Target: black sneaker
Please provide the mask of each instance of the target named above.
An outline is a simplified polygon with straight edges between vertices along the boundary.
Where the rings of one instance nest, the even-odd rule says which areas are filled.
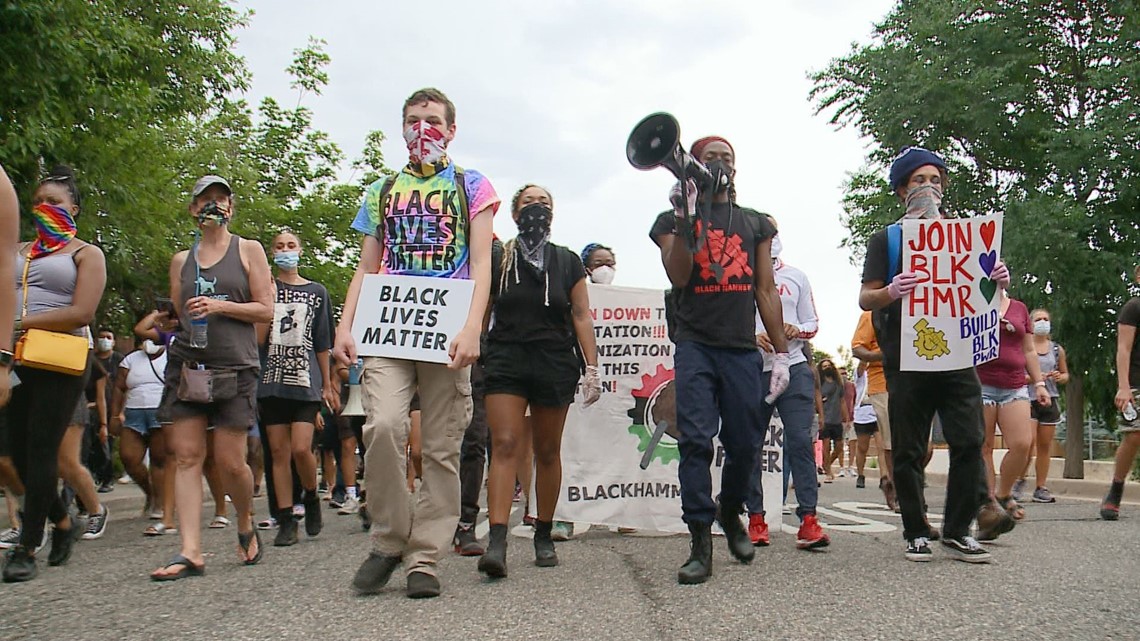
[[[927,562],[932,560],[933,556],[928,539],[924,537],[917,537],[908,541],[905,556],[907,560],[918,562]]]
[[[16,545],[7,551],[5,567],[3,569],[3,581],[8,583],[29,581],[37,576],[38,570],[34,556],[29,550],[21,545]]]
[[[105,532],[109,516],[109,508],[104,504],[100,512],[89,516],[86,530],[82,535],[82,540],[94,540],[100,538]]]
[[[441,593],[441,586],[439,580],[434,576],[421,572],[413,572],[408,575],[406,593],[409,598],[417,599],[438,597]]]
[[[115,485],[113,481],[109,481],[104,483],[103,483],[98,487],[97,492],[101,494],[109,493],[114,491]]]
[[[62,530],[58,527],[53,528],[51,537],[52,541],[52,546],[49,553],[48,562],[50,566],[59,566],[67,563],[72,554],[74,543],[80,539],[87,530],[87,520],[72,514],[70,518],[70,529]]]
[[[974,537],[965,536],[954,538],[944,538],[941,542],[942,544],[950,554],[952,558],[969,563],[989,563],[991,560],[991,554],[983,548]]]
[[[858,475],[856,482],[856,488],[865,488],[866,484],[865,477],[864,475]]]
[[[459,523],[453,537],[453,544],[455,553],[465,557],[482,556],[486,550],[479,542],[476,537],[473,524]]]
[[[402,560],[400,556],[390,556],[372,552],[359,568],[353,579],[353,586],[359,595],[377,594],[389,581],[393,572]]]

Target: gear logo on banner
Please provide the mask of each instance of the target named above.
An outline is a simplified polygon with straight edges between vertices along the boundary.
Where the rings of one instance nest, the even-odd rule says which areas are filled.
[[[926,319],[920,319],[914,326],[918,337],[912,342],[918,356],[931,360],[951,353],[944,332],[934,327],[930,326]]]
[[[663,465],[679,460],[679,450],[677,442],[679,435],[676,417],[674,371],[660,364],[652,375],[646,374],[641,377],[641,387],[630,392],[636,404],[627,412],[633,423],[627,430],[639,439],[638,450],[642,453],[641,468],[646,469],[654,458]]]

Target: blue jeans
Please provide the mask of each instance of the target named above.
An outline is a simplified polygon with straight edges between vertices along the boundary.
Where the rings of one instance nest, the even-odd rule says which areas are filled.
[[[784,452],[783,471],[785,496],[789,475],[793,478],[798,506],[797,514],[801,519],[807,514],[815,514],[818,495],[817,479],[812,436],[812,422],[814,414],[814,376],[810,366],[807,362],[793,365],[790,369],[789,387],[776,400],[774,406],[763,402],[762,424],[769,427],[774,409],[778,410],[783,423],[783,446]],[[762,447],[757,454],[757,466],[753,476],[747,504],[749,514],[764,514],[764,500],[759,461],[764,454]],[[764,389],[767,390],[770,373],[764,373]]]
[[[713,440],[718,435],[725,452],[719,501],[730,513],[738,513],[749,490],[757,453],[763,438],[762,400],[768,386],[762,379],[762,359],[758,351],[710,347],[690,340],[677,343],[675,360],[676,410],[680,438],[678,442],[680,455],[679,476],[683,517],[686,523],[712,523],[717,509],[712,496],[711,468],[715,452]]]

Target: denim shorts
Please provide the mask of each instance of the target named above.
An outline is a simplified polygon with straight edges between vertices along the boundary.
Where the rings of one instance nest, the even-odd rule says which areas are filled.
[[[158,412],[158,408],[126,408],[124,411],[124,420],[123,425],[145,437],[150,431],[160,429],[161,425],[157,416]]]
[[[1029,402],[1029,395],[1025,386],[1020,386],[1014,389],[1007,389],[981,384],[982,401],[984,406],[996,406],[1000,407],[1016,401],[1024,401]]]

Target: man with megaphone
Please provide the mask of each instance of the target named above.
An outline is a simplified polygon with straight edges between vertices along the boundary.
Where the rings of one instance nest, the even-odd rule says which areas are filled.
[[[673,287],[671,295],[672,320],[671,336],[676,344],[675,361],[676,400],[680,457],[679,474],[683,517],[691,534],[691,554],[677,574],[681,584],[703,583],[712,573],[711,525],[715,519],[726,534],[729,552],[742,563],[750,563],[756,553],[740,517],[753,475],[757,451],[763,441],[762,402],[772,403],[789,384],[789,365],[781,302],[774,280],[770,243],[777,231],[764,214],[736,205],[733,181],[735,154],[727,139],[709,136],[695,142],[687,156],[674,141],[673,163],[662,163],[680,178],[670,196],[674,208],[657,216],[649,235],[660,248],[663,264]],[[772,372],[766,373],[757,345],[754,318],[758,309],[774,350]],[[717,433],[725,451],[720,497],[715,502],[711,494],[711,470]],[[675,120],[664,121],[675,131]],[[638,142],[631,136],[630,150]]]

